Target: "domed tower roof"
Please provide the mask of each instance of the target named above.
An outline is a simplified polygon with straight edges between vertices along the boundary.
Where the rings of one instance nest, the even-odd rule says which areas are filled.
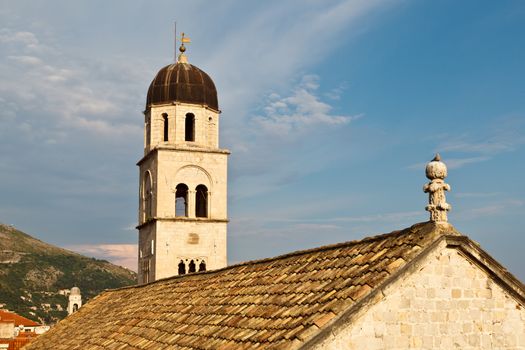
[[[203,71],[197,67],[188,63],[179,61],[179,62],[163,67],[156,75],[149,87],[147,97],[146,109],[156,104],[165,104],[175,102],[181,102],[204,105],[219,112],[216,87],[211,78]]]
[[[73,287],[70,292],[70,295],[80,295],[80,289],[77,287]]]

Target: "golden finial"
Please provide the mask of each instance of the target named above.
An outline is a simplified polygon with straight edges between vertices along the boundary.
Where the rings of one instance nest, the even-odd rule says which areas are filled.
[[[179,48],[180,54],[178,60],[178,62],[183,63],[187,63],[187,58],[184,53],[186,50],[185,43],[191,43],[191,41],[189,37],[186,37],[184,32],[182,32],[181,37],[181,44]]]
[[[179,51],[182,53],[184,53],[186,50],[184,43],[191,43],[191,41],[189,37],[186,37],[184,31],[181,35],[181,46],[179,47]]]

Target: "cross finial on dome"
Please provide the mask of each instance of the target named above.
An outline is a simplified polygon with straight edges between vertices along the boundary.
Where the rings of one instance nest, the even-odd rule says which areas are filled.
[[[181,37],[181,44],[179,48],[180,53],[178,57],[178,62],[181,63],[188,63],[188,61],[187,57],[184,53],[186,50],[184,43],[191,43],[191,41],[189,37],[186,37],[184,32],[182,32]]]
[[[424,185],[423,189],[425,193],[429,193],[429,203],[425,209],[430,212],[430,221],[436,221],[447,222],[447,213],[452,207],[446,202],[445,191],[450,191],[450,185],[445,183],[444,180],[447,176],[447,167],[441,160],[441,156],[437,153],[433,159],[426,166],[426,176],[430,181],[429,183]]]

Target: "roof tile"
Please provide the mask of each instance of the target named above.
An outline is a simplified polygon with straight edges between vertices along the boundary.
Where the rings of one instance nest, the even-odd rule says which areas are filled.
[[[28,349],[48,349],[51,343],[56,350],[91,349],[234,349],[295,349],[340,315],[385,283],[392,275],[443,234],[443,229],[432,223],[421,223],[407,229],[361,240],[292,253],[283,256],[235,265],[219,270],[169,278],[145,285],[107,291],[88,302],[81,309],[29,344]]]

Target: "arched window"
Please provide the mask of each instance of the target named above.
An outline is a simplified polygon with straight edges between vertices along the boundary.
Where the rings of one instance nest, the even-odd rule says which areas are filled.
[[[151,141],[151,129],[150,116],[151,115],[147,114],[145,116],[145,140],[146,146],[149,146]]]
[[[183,263],[182,259],[178,265],[178,273],[179,275],[183,275],[186,274],[186,268],[184,262]]]
[[[146,220],[152,217],[152,190],[151,175],[149,171],[147,171],[144,175],[144,191],[143,195],[144,199],[144,217]]]
[[[175,209],[175,215],[179,217],[188,217],[188,186],[184,184],[178,184],[176,188]]]
[[[168,116],[165,112],[163,115],[162,113],[163,123],[163,141],[168,141],[168,125],[169,127],[168,120]]]
[[[74,303],[76,304],[73,304],[73,310],[71,311],[75,312],[78,311],[79,307],[78,308],[78,304]]]
[[[185,124],[185,141],[195,141],[195,118],[194,114],[190,113],[186,113]]]
[[[206,271],[206,264],[203,260],[199,265],[199,272]]]
[[[196,212],[196,217],[207,217],[208,203],[208,190],[206,186],[204,185],[198,185],[196,188],[196,207],[195,214]]]
[[[188,273],[192,273],[196,272],[196,265],[194,261],[195,260],[191,260],[189,264],[189,266]]]

